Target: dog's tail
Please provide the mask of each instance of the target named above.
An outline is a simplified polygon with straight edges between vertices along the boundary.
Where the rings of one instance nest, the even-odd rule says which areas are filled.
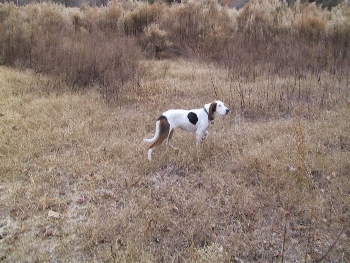
[[[152,143],[148,151],[148,158],[151,162],[151,156],[153,151],[155,147],[163,142],[169,135],[170,129],[170,125],[166,117],[162,115],[157,121],[156,124],[156,131],[154,137],[150,139],[144,139],[145,143],[146,142]]]
[[[160,121],[159,118],[156,122],[156,129],[154,137],[149,139],[145,138],[144,139],[145,142],[149,143],[153,143],[158,139],[160,132]]]
[[[154,137],[150,139],[144,139],[145,142],[153,143],[152,144],[150,147],[150,148],[154,148],[154,147],[160,144],[169,136],[170,126],[170,125],[166,117],[162,115],[162,116],[159,117],[156,123],[156,131]]]

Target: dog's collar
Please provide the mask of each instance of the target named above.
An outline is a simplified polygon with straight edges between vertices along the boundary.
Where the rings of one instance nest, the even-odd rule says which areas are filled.
[[[209,114],[205,107],[202,109],[205,111],[208,116]]]
[[[205,107],[202,109],[205,111],[209,118],[209,114]],[[214,124],[214,121],[212,119],[211,124]]]

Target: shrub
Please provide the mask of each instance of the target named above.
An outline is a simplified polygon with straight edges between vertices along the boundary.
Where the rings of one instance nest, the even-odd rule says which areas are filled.
[[[220,5],[214,0],[206,1],[191,1],[169,5],[156,3],[124,2],[112,1],[105,7],[98,8],[83,5],[79,8],[66,8],[62,5],[48,4],[32,4],[18,8],[13,4],[0,4],[0,34],[5,37],[0,38],[0,63],[25,68],[30,68],[38,72],[58,74],[74,86],[89,86],[95,84],[101,85],[105,89],[110,85],[115,87],[125,85],[127,79],[132,80],[137,61],[142,58],[141,48],[148,57],[194,57],[211,62],[215,61],[230,69],[230,78],[238,78],[243,81],[255,81],[258,76],[274,73],[293,76],[297,87],[306,71],[318,76],[324,71],[345,75],[349,68],[350,16],[349,6],[341,5],[331,10],[322,9],[313,4],[301,4],[299,0],[292,6],[277,0],[262,0],[252,1],[243,8],[237,11]],[[112,80],[113,70],[120,76]],[[115,81],[121,81],[118,85]]]
[[[136,36],[142,33],[145,27],[153,23],[158,22],[161,15],[162,10],[164,6],[160,4],[156,4],[148,5],[150,4],[139,3],[133,10],[125,11],[121,16],[118,22],[119,28],[120,31],[127,35],[132,35]]]
[[[80,9],[67,9],[62,6],[53,4],[42,4],[30,5],[19,8],[11,4],[0,5],[2,23],[0,31],[4,31],[5,38],[0,40],[1,52],[1,63],[29,68],[39,72],[55,75],[66,80],[73,88],[90,86],[96,83],[107,97],[117,97],[128,81],[133,80],[138,71],[138,60],[142,57],[135,39],[120,36],[117,31],[117,23],[121,10],[113,3],[107,8],[94,8],[84,7]]]
[[[141,39],[141,41],[143,48],[148,56],[149,57],[155,57],[159,58],[164,55],[164,54],[171,45],[171,44],[167,39],[167,33],[163,30],[159,29],[159,26],[156,24],[151,24],[144,29],[144,33]]]
[[[313,3],[313,4],[302,6],[300,13],[296,22],[296,29],[300,32],[301,37],[305,37],[309,41],[316,41],[325,35],[325,31],[327,20],[323,16],[324,12]]]

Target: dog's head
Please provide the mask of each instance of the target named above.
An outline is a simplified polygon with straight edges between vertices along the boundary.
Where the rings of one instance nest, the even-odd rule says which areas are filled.
[[[220,115],[224,115],[228,114],[229,110],[230,109],[226,107],[222,101],[216,100],[211,103],[210,102],[209,109],[208,118],[210,121],[214,119],[215,117]]]

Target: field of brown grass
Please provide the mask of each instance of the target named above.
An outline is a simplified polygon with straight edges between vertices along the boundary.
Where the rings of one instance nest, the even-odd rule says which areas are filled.
[[[349,88],[345,80],[335,80],[324,72],[320,80],[307,75],[298,82],[286,77],[271,75],[269,79],[261,76],[250,82],[239,82],[229,77],[229,72],[215,65],[183,60],[148,61],[141,61],[140,67],[148,71],[134,87],[125,91],[117,102],[107,103],[100,92],[91,88],[74,92],[69,88],[57,88],[55,79],[32,72],[0,67],[0,261],[5,262],[350,262],[350,128],[349,115],[350,109]],[[175,131],[174,145],[180,148],[179,153],[162,145],[155,150],[152,163],[147,160],[147,146],[141,139],[154,135],[155,121],[162,112],[170,108],[195,108],[200,107],[214,99],[222,99],[231,109],[231,114],[217,119],[209,129],[209,138],[198,150],[195,146],[194,135],[179,130]]]

